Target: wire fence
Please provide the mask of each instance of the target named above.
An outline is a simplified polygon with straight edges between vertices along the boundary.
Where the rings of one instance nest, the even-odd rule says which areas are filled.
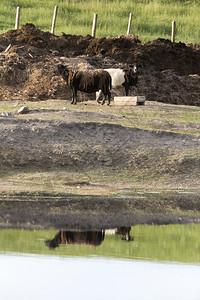
[[[54,34],[55,30],[57,14],[58,14],[58,6],[55,6],[54,9],[52,23],[51,29],[51,33]],[[96,34],[97,24],[98,14],[95,13],[93,18],[92,31],[92,37],[96,38]],[[19,29],[20,19],[20,11],[21,11],[20,7],[17,7],[16,15],[15,28],[16,30]],[[171,42],[175,43],[176,27],[176,22],[174,21],[172,21]],[[130,13],[129,16],[127,32],[127,35],[129,35],[131,31],[132,19],[132,13]]]

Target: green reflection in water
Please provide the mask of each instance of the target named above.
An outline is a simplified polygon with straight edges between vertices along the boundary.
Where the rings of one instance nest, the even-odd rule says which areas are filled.
[[[191,224],[189,225],[175,225],[159,226],[139,225],[131,227],[131,236],[135,239],[129,242],[122,240],[120,235],[112,234],[114,235],[105,234],[105,238],[100,246],[89,246],[76,244],[60,245],[59,247],[52,250],[47,247],[44,242],[47,239],[53,239],[58,232],[59,231],[37,231],[15,230],[0,230],[0,253],[11,252],[22,254],[35,254],[65,256],[93,256],[124,259],[134,259],[156,261],[165,261],[189,263],[200,264],[200,240],[199,236],[200,230],[200,224],[196,225]]]

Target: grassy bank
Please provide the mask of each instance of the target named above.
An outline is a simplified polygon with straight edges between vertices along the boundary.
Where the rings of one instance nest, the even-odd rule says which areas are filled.
[[[106,36],[114,37],[127,32],[129,13],[132,12],[133,18],[131,33],[139,35],[140,40],[145,41],[152,40],[159,37],[171,39],[171,23],[174,19],[177,23],[177,30],[176,41],[200,43],[199,14],[200,16],[200,2],[197,0],[131,0],[124,1],[120,0],[115,1],[111,0],[87,0],[83,1],[79,0],[50,0],[46,1],[30,0],[2,0],[0,4],[1,17],[0,20],[0,33],[4,32],[10,29],[14,29],[16,10],[17,6],[21,6],[20,26],[28,22],[34,23],[40,30],[50,31],[54,7],[54,5],[58,5],[58,13],[55,32],[58,36],[63,32],[70,34],[82,35],[91,34],[93,17],[94,12],[98,14],[97,37]]]

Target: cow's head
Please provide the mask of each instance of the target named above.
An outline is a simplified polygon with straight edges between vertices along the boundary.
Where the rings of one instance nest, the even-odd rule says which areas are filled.
[[[133,64],[135,65],[130,65],[122,71],[124,71],[124,76],[126,84],[128,84],[130,86],[135,86],[137,84],[138,80],[138,73],[137,64]]]
[[[54,76],[55,75],[63,75],[67,73],[68,71],[68,70],[64,65],[60,64],[56,65],[53,69]]]
[[[141,68],[144,67],[140,64],[136,63],[129,65],[130,72],[131,70],[133,74],[134,73],[138,75],[141,74]]]
[[[130,66],[129,64],[129,68],[133,73],[137,73],[138,69],[138,68],[137,64],[131,64]]]

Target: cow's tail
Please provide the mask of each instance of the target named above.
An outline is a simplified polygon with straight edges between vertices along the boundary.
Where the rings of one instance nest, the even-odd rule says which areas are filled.
[[[110,75],[110,91],[112,88],[112,77]]]

